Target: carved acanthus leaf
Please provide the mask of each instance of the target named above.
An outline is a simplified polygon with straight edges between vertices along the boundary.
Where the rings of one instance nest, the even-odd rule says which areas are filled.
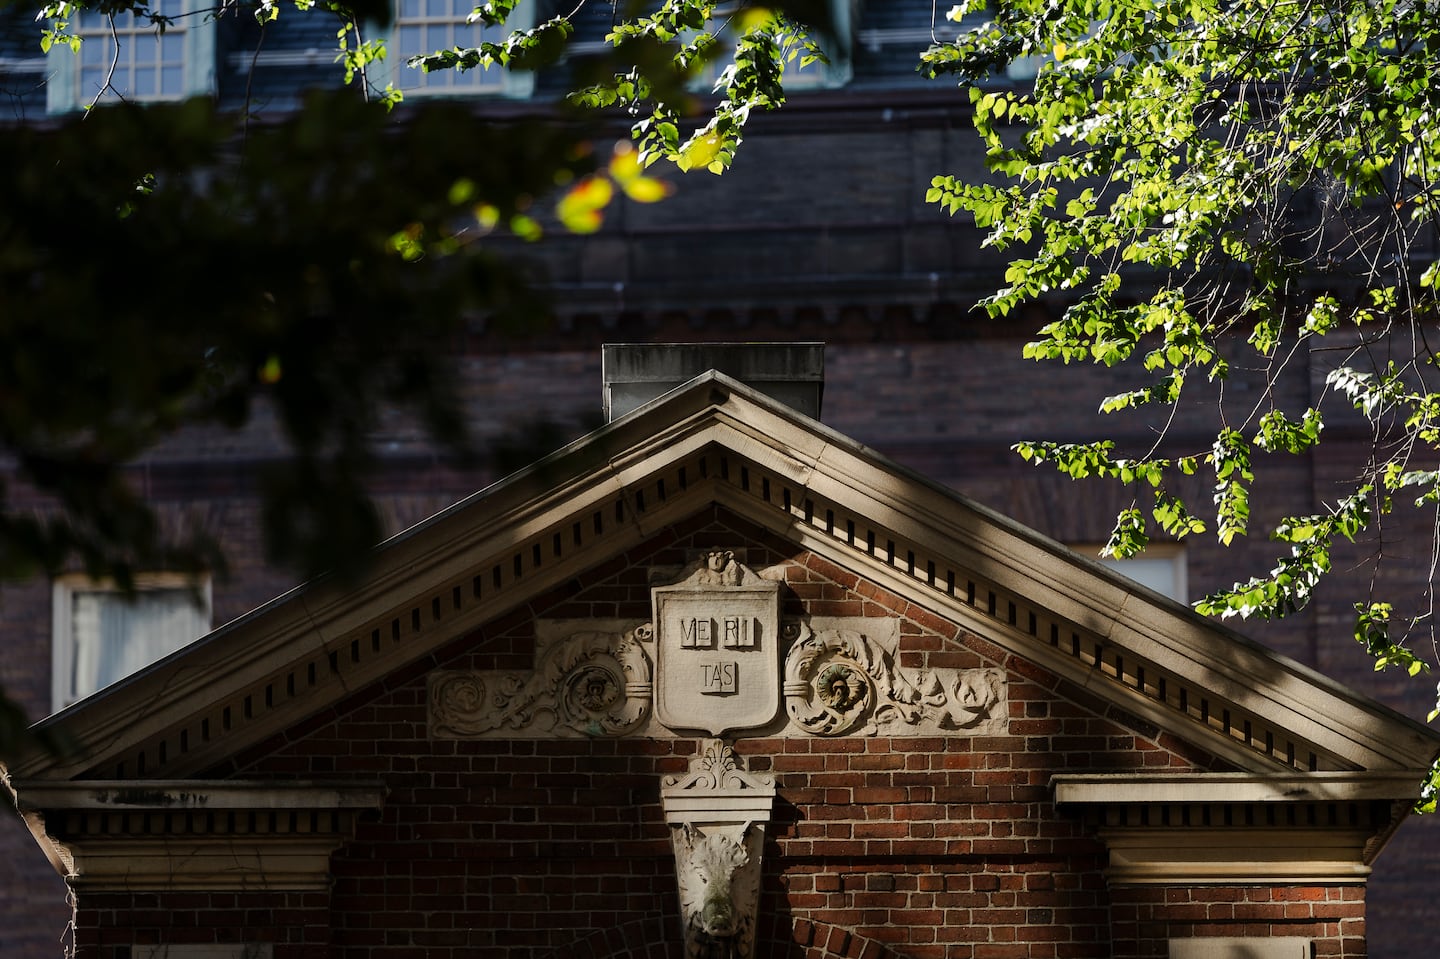
[[[858,730],[865,734],[955,730],[970,728],[994,717],[1004,692],[1004,673],[997,669],[952,670],[938,669],[910,674],[895,663],[893,653],[863,633],[849,628],[805,632],[791,647],[786,660],[784,690],[788,714],[795,726],[814,735],[835,736]]]
[[[663,781],[666,791],[693,790],[751,790],[774,791],[774,777],[768,773],[750,772],[745,768],[741,759],[727,743],[717,739],[702,740],[702,750],[691,760],[689,772],[682,776],[666,776]]]
[[[526,677],[465,672],[438,672],[430,678],[430,726],[433,735],[444,737],[474,737],[501,730],[534,732],[568,730],[588,736],[618,736],[642,727],[650,714],[652,674],[649,658],[633,629],[622,634],[610,632],[577,632],[548,651],[535,671]]]

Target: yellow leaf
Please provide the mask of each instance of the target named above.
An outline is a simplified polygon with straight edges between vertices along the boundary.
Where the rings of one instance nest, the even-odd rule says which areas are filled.
[[[608,168],[611,177],[622,189],[629,198],[639,203],[650,203],[659,201],[670,193],[670,186],[666,183],[643,175],[644,166],[639,153],[627,142],[623,141],[617,144]]]
[[[774,12],[764,6],[744,8],[735,15],[737,20],[737,35],[744,36],[756,31],[768,28],[774,21]]]
[[[261,382],[268,385],[273,385],[281,379],[283,374],[281,362],[278,356],[272,354],[266,360],[258,372],[258,377]]]
[[[617,144],[609,165],[609,171],[612,178],[623,186],[627,182],[641,175],[643,169],[638,152],[627,142],[623,141]]]
[[[449,200],[452,205],[461,205],[471,200],[475,193],[475,184],[471,179],[462,177],[453,183],[449,192]]]
[[[592,233],[598,230],[603,220],[603,210],[613,198],[613,187],[609,180],[601,177],[587,177],[575,185],[557,204],[557,215],[566,228],[575,233]]]
[[[542,232],[540,225],[532,218],[523,214],[515,214],[510,221],[510,228],[512,232],[524,240],[533,241],[540,239]]]
[[[1062,42],[1057,42],[1054,47],[1053,51],[1054,59],[1058,62],[1063,61],[1068,50],[1068,45]]]
[[[569,231],[576,234],[588,234],[596,232],[603,223],[603,214],[597,210],[570,210],[562,216],[562,221]]]
[[[709,168],[716,162],[723,142],[718,136],[711,135],[702,138],[698,137],[692,138],[682,149],[679,157],[681,168],[685,170],[704,167]]]
[[[568,196],[576,198],[577,202],[592,208],[602,208],[610,202],[613,196],[613,187],[610,181],[602,177],[586,177],[569,192]]]
[[[664,198],[671,192],[669,183],[656,179],[642,176],[621,183],[623,190],[630,199],[642,203],[654,203]]]

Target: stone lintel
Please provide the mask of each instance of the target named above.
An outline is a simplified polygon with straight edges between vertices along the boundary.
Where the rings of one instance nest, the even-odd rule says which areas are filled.
[[[1363,884],[1371,873],[1365,853],[1372,831],[1305,828],[1278,830],[1250,828],[1198,828],[1181,831],[1171,828],[1140,827],[1102,830],[1099,834],[1110,852],[1106,875],[1111,886],[1140,885],[1246,885]]]
[[[324,891],[330,888],[330,856],[349,838],[346,834],[310,835],[149,838],[130,840],[98,840],[71,844],[74,871],[65,877],[69,885],[78,891]]]

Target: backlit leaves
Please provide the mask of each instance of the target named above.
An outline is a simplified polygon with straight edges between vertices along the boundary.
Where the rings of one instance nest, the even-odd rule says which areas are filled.
[[[1222,544],[1249,534],[1256,477],[1270,457],[1310,454],[1328,421],[1370,431],[1375,452],[1331,511],[1282,521],[1269,532],[1290,549],[1272,569],[1198,604],[1211,614],[1272,617],[1302,608],[1331,567],[1333,544],[1362,534],[1399,501],[1429,511],[1421,520],[1440,543],[1440,393],[1435,389],[1437,290],[1434,237],[1440,234],[1440,21],[1433,4],[1382,0],[1305,0],[1283,4],[1189,0],[967,0],[949,13],[966,27],[922,55],[923,73],[954,77],[967,92],[990,176],[936,176],[927,197],[944,211],[971,220],[992,248],[1014,251],[1002,285],[980,305],[997,318],[1041,299],[1057,313],[1023,349],[1027,358],[1127,367],[1145,379],[1100,401],[1104,414],[1144,416],[1159,427],[1155,448],[1186,443],[1168,430],[1185,402],[1185,423],[1197,422],[1196,401],[1207,400],[1215,411],[1210,448],[1139,458],[1161,475],[1138,469],[1105,440],[1068,444],[1020,443],[1021,455],[1074,477],[1155,483],[1150,528],[1136,505],[1121,511],[1108,548],[1117,555],[1143,545],[1155,528],[1174,538],[1204,528],[1172,489],[1202,461],[1214,475],[1209,514]],[[1403,617],[1379,601],[1357,605],[1357,635],[1381,665],[1418,668],[1401,634],[1434,633],[1435,568],[1421,606]],[[1040,61],[1033,85],[998,85],[992,79],[1022,57]],[[1325,376],[1314,397],[1281,390],[1286,377],[1308,377],[1314,368]]]

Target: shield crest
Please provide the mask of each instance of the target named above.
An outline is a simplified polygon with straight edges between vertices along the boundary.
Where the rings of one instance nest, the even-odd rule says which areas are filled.
[[[692,571],[677,584],[652,588],[652,602],[656,639],[656,716],[666,726],[720,736],[729,731],[763,727],[775,719],[781,704],[779,629],[779,583],[762,579],[736,560],[732,550],[712,550],[703,555]]]

